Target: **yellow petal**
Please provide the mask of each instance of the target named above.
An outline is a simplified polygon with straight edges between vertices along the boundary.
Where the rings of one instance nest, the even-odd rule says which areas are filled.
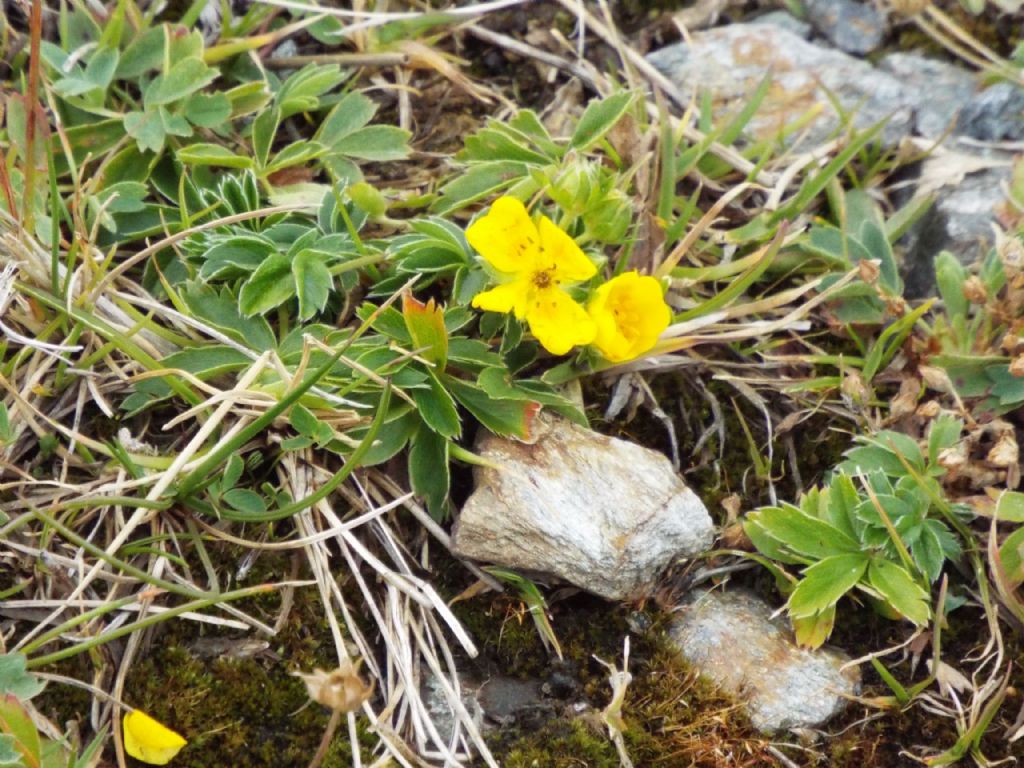
[[[496,286],[495,288],[477,294],[472,301],[472,306],[480,310],[504,313],[514,312],[516,317],[521,320],[525,317],[531,285],[527,280],[517,280],[512,282]]]
[[[541,345],[548,351],[556,355],[566,354],[573,346],[590,344],[594,339],[596,330],[594,323],[583,308],[566,293],[557,289],[549,289],[535,292],[526,311],[526,319],[533,334]]]
[[[554,279],[558,282],[579,282],[593,277],[597,271],[595,264],[587,257],[572,238],[546,217],[541,217],[539,226],[541,266],[552,269]]]
[[[537,229],[522,202],[513,197],[503,196],[495,201],[486,215],[476,220],[466,231],[467,240],[493,268],[501,272],[512,274],[532,270],[539,254],[539,237]]]
[[[588,303],[587,310],[595,324],[595,345],[604,358],[612,362],[621,362],[635,358],[652,348],[671,320],[671,311],[664,300],[660,283],[654,277],[642,276],[633,271],[621,275],[600,286]]]
[[[186,739],[140,710],[135,710],[124,715],[123,722],[123,736],[125,750],[130,756],[149,764],[158,765],[166,765],[187,743]]]

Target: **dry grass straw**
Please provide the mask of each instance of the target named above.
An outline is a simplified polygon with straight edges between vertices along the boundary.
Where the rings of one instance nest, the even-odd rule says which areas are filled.
[[[96,264],[80,264],[74,276],[58,275],[72,289],[58,303],[70,321],[82,315],[101,332],[85,329],[75,346],[47,343],[27,290],[50,287],[50,254],[9,221],[4,221],[0,258],[11,294],[3,312],[9,355],[19,355],[12,380],[1,380],[15,438],[6,448],[1,480],[8,495],[0,508],[10,519],[0,530],[0,561],[13,565],[27,557],[47,563],[57,578],[32,580],[1,609],[9,630],[9,650],[27,649],[54,626],[69,626],[46,646],[73,647],[88,638],[117,632],[127,619],[156,621],[172,610],[171,588],[206,599],[209,604],[176,617],[271,638],[283,622],[295,590],[317,590],[339,662],[351,659],[350,647],[364,660],[383,701],[362,706],[384,753],[374,764],[425,765],[424,760],[462,766],[474,758],[495,765],[477,725],[462,703],[455,659],[478,651],[431,584],[415,574],[416,565],[392,519],[399,506],[420,509],[392,483],[352,479],[339,498],[323,500],[293,517],[294,534],[272,545],[252,538],[250,529],[167,510],[166,499],[179,479],[276,401],[252,386],[264,372],[288,373],[272,351],[258,355],[227,390],[184,376],[203,399],[160,424],[150,423],[131,439],[138,478],[114,461],[108,445],[95,435],[95,415],[130,392],[134,381],[168,372],[148,366],[112,342],[128,337],[156,361],[176,349],[163,329],[189,339],[211,339],[245,350],[205,325],[149,298],[120,268],[100,277],[89,272]],[[213,570],[189,568],[190,545],[180,536],[191,528],[254,552],[274,548],[300,553],[313,581],[286,580],[268,586],[282,593],[281,613],[270,624],[216,598],[222,589]],[[91,718],[94,729],[112,721],[117,729],[126,678],[153,624],[142,624],[120,648],[121,664],[87,684],[97,692]],[[332,475],[314,452],[287,453],[277,467],[277,484],[293,498],[309,496]],[[455,718],[453,733],[440,733],[421,695],[429,677],[438,680]],[[57,478],[39,479],[28,468],[40,465],[39,442],[51,432],[61,435]],[[141,533],[149,539],[148,553],[123,563],[118,552]],[[364,422],[361,416],[340,403],[333,422],[341,430]],[[147,312],[149,330],[141,328],[125,309],[132,304]],[[361,631],[355,617],[371,617],[372,636]],[[349,736],[355,738],[357,714],[348,714]],[[119,736],[115,741],[120,766],[125,764]],[[434,525],[435,538],[446,545],[447,537]],[[92,610],[93,618],[75,627]]]

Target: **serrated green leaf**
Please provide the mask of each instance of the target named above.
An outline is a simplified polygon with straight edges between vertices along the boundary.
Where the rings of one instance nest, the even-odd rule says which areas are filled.
[[[402,302],[402,313],[405,325],[411,337],[413,346],[419,355],[435,365],[438,372],[443,372],[447,364],[448,350],[448,336],[443,308],[436,305],[433,299],[424,304],[413,297],[410,293],[405,293]]]
[[[569,144],[572,149],[585,150],[590,147],[606,135],[622,117],[628,109],[634,98],[634,94],[624,91],[597,101],[592,101],[586,108],[577,125]]]
[[[265,176],[290,167],[307,163],[325,154],[327,150],[324,146],[312,141],[297,141],[283,148],[263,170],[261,175]]]
[[[952,417],[943,415],[938,417],[932,423],[928,435],[928,459],[929,465],[936,465],[940,453],[956,444],[960,437],[963,427],[963,422]]]
[[[245,275],[252,272],[273,254],[277,253],[274,244],[256,235],[238,235],[230,239],[216,244],[207,251],[199,274],[204,280],[221,279]]]
[[[419,496],[424,499],[431,515],[436,520],[443,520],[447,515],[447,502],[450,483],[449,453],[450,445],[448,440],[431,430],[421,427],[415,435],[408,456],[408,468],[412,489]]]
[[[134,40],[122,54],[116,70],[116,76],[120,79],[135,79],[149,71],[159,68],[164,60],[164,52],[166,44],[166,27],[161,25],[150,29]]]
[[[793,556],[792,552],[788,551],[783,544],[771,535],[760,522],[760,514],[763,510],[753,510],[746,515],[742,523],[743,530],[758,551],[766,557],[778,562],[793,565],[806,563],[806,559]]]
[[[841,554],[859,552],[861,548],[859,543],[837,528],[826,522],[818,519],[791,505],[784,504],[778,507],[766,507],[758,510],[758,520],[767,533],[795,553],[818,559]]]
[[[235,154],[222,145],[210,143],[195,143],[179,149],[176,154],[177,158],[184,164],[191,165],[229,167],[245,169],[255,167],[251,158]]]
[[[376,112],[377,108],[374,102],[359,92],[351,92],[342,98],[324,119],[316,133],[313,139],[326,146],[331,147],[355,131],[362,128],[368,124]]]
[[[498,161],[478,164],[470,167],[463,173],[456,176],[442,187],[442,195],[434,207],[434,213],[446,214],[496,193],[529,173],[529,166],[522,163],[509,161]]]
[[[326,257],[322,252],[310,249],[304,249],[294,256],[291,264],[292,276],[299,305],[299,319],[305,322],[324,309],[333,286],[333,277],[326,264]]]
[[[1013,522],[1024,523],[1024,493],[1009,491],[1005,491],[1000,494],[996,507],[996,517],[1001,522]]]
[[[159,113],[154,110],[145,112],[132,111],[126,114],[123,123],[125,132],[130,136],[135,139],[140,149],[158,152],[162,150],[165,138],[163,122]]]
[[[95,89],[105,90],[112,80],[120,59],[119,52],[112,48],[100,48],[90,58],[84,73],[85,79],[92,83]]]
[[[820,612],[806,617],[795,617],[791,619],[797,644],[802,647],[813,649],[819,648],[825,642],[831,634],[834,626],[836,610],[834,604]]]
[[[27,659],[24,654],[13,652],[0,655],[0,695],[11,694],[21,701],[27,701],[40,693],[45,688],[45,683],[27,671],[26,666]]]
[[[167,72],[157,76],[146,89],[142,99],[147,110],[178,101],[203,88],[218,77],[218,72],[204,63],[201,58],[186,58],[176,62]]]
[[[192,135],[194,131],[192,127],[183,115],[170,111],[162,105],[156,109],[160,117],[165,134],[171,136],[188,137]]]
[[[914,560],[918,567],[928,576],[929,582],[934,583],[940,576],[946,558],[939,532],[929,523],[942,524],[935,520],[927,520],[919,529],[917,541],[912,544],[911,553]]]
[[[1024,526],[1020,526],[1010,534],[999,547],[999,558],[1007,579],[1013,587],[1019,587],[1024,581]]]
[[[814,616],[834,606],[836,602],[859,582],[868,566],[868,557],[862,553],[854,553],[832,556],[821,560],[805,569],[803,576],[791,595],[787,604],[789,613],[792,617],[803,618]]]
[[[454,399],[441,382],[433,371],[427,370],[427,388],[414,389],[411,394],[419,410],[420,416],[429,428],[448,439],[460,437],[461,432],[461,423]]]
[[[180,294],[192,313],[198,318],[212,325],[236,341],[259,353],[274,348],[276,344],[276,337],[266,320],[261,317],[246,318],[241,315],[236,297],[227,288],[218,292],[211,288],[200,286],[193,286]]]
[[[497,400],[489,396],[480,388],[449,376],[445,376],[445,383],[451,393],[483,426],[496,435],[526,440],[530,439],[534,421],[540,410],[540,404],[532,401]]]
[[[412,436],[421,425],[421,421],[413,411],[408,411],[397,418],[386,421],[380,426],[373,445],[364,456],[363,466],[374,466],[382,463],[393,457],[405,448]],[[365,429],[355,429],[350,433],[353,439],[361,439],[365,433]]]
[[[278,92],[276,100],[282,119],[299,112],[317,109],[320,105],[320,97],[343,82],[349,75],[341,70],[337,64],[310,64],[289,77],[282,85]]]
[[[195,93],[189,97],[185,104],[185,117],[196,126],[210,128],[220,127],[227,123],[232,114],[232,104],[228,96],[220,92],[214,93]]]
[[[903,567],[886,560],[873,560],[868,567],[868,583],[892,609],[918,626],[926,625],[931,616],[929,596]]]
[[[407,143],[411,135],[407,130],[395,126],[373,125],[355,131],[342,138],[336,140],[330,145],[333,153],[364,160],[380,162],[403,159],[409,155],[410,149]]]
[[[294,296],[296,288],[291,269],[291,261],[285,254],[273,253],[265,259],[242,286],[239,297],[239,308],[244,316],[249,317],[270,311]]]
[[[234,119],[257,112],[265,107],[270,101],[272,97],[264,80],[256,80],[241,84],[229,90],[224,93],[229,100],[231,108],[230,118]]]

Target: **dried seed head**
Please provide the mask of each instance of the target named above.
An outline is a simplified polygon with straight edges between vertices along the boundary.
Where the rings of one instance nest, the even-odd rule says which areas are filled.
[[[1019,448],[1016,440],[1011,432],[1004,432],[998,439],[996,443],[987,455],[986,460],[990,465],[997,467],[1009,467],[1017,464],[1019,460]]]
[[[859,276],[861,280],[869,285],[875,285],[880,275],[880,264],[879,260],[868,260],[864,259],[858,262],[858,266]]]
[[[330,672],[326,672],[316,667],[311,675],[297,672],[292,674],[299,677],[305,682],[310,698],[334,710],[342,712],[351,712],[357,710],[373,693],[374,683],[368,685],[357,675],[359,663],[354,665],[349,662]]]
[[[940,452],[937,458],[938,464],[944,468],[955,474],[960,470],[964,468],[967,463],[969,450],[966,440],[961,440],[960,442]]]
[[[856,404],[865,404],[870,400],[871,392],[864,380],[861,374],[857,371],[850,371],[844,376],[840,387],[841,393],[847,397],[852,402]]]
[[[1024,352],[1012,360],[1009,366],[1009,373],[1015,377],[1024,377]]]
[[[964,282],[963,289],[965,298],[970,302],[974,304],[984,304],[987,300],[987,291],[985,286],[981,280],[976,276],[972,275]]]

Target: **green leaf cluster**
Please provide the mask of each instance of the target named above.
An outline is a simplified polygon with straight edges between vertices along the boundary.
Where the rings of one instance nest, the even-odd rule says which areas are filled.
[[[466,138],[464,148],[456,157],[463,167],[461,172],[444,185],[433,210],[440,215],[448,214],[481,200],[504,193],[525,200],[537,194],[547,194],[562,212],[561,226],[575,231],[580,242],[593,241],[606,244],[618,244],[626,241],[633,225],[632,207],[627,195],[631,182],[631,174],[605,139],[608,134],[629,111],[635,100],[633,93],[623,91],[590,103],[579,120],[571,136],[564,139],[554,138],[532,110],[522,110],[506,121],[490,120],[484,128]]]
[[[929,585],[938,580],[946,560],[958,557],[962,546],[939,513],[943,492],[936,478],[945,472],[937,463],[939,455],[959,439],[962,422],[942,416],[933,422],[925,452],[910,436],[888,430],[858,440],[826,484],[803,495],[798,503],[756,509],[746,517],[743,528],[760,553],[779,563],[806,567],[790,593],[787,608],[799,642],[817,648],[832,632],[838,601],[853,590],[859,591],[881,614],[923,625],[931,618]]]
[[[929,358],[929,363],[944,370],[961,398],[975,400],[977,409],[999,415],[1019,409],[1024,402],[1024,379],[1011,373],[1011,358],[1003,353],[1002,342],[1011,327],[1014,300],[1005,295],[1014,290],[1008,283],[1006,269],[998,250],[993,248],[982,262],[975,277],[949,252],[941,252],[935,259],[936,282],[942,301],[942,311],[934,313],[930,324],[924,324],[925,332],[942,350]],[[966,289],[969,279],[974,281],[974,293],[968,297]],[[1012,266],[1015,273],[1020,267]]]

